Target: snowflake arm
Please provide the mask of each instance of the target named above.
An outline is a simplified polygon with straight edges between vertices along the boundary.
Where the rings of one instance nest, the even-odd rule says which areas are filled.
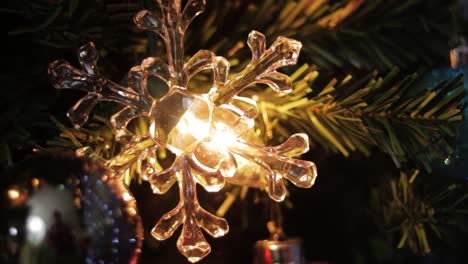
[[[162,11],[157,15],[147,10],[144,10],[140,12],[135,16],[134,21],[139,28],[152,31],[159,35],[165,43],[168,56],[168,62],[171,75],[169,86],[174,85],[185,87],[187,83],[188,77],[184,70],[184,51],[183,40],[186,29],[192,20],[199,14],[204,11],[205,5],[205,0],[189,0],[184,9],[181,13],[181,0],[176,0],[172,1],[168,0],[157,0]]]
[[[262,168],[264,176],[267,180],[268,186],[267,190],[270,198],[278,202],[283,201],[286,195],[286,190],[283,179],[287,179],[295,185],[302,188],[309,188],[314,184],[317,174],[316,167],[313,162],[291,158],[293,156],[299,155],[308,151],[308,138],[306,134],[294,134],[285,142],[275,147],[264,147],[246,142],[241,142],[238,144],[234,144],[228,149],[237,155],[241,156],[248,160],[257,164]]]
[[[80,128],[87,120],[90,112],[98,101],[113,101],[134,109],[133,113],[134,115],[127,118],[133,118],[139,115],[147,115],[151,105],[150,100],[147,93],[139,93],[129,87],[124,87],[102,77],[98,73],[96,64],[98,58],[96,49],[94,44],[91,42],[79,48],[79,60],[83,70],[76,69],[67,62],[62,60],[53,61],[49,66],[49,75],[55,88],[60,89],[75,89],[85,91],[89,93],[81,99],[69,110],[68,115],[75,128]],[[127,124],[130,121],[122,120],[119,113],[114,117],[121,122],[113,122],[114,128],[118,131],[122,128],[121,123]],[[128,112],[123,110],[122,115],[128,116]]]
[[[191,262],[197,262],[208,254],[211,250],[210,245],[208,244],[201,231],[201,227],[209,234],[214,237],[220,237],[224,235],[228,232],[229,228],[226,220],[213,215],[200,207],[197,199],[195,182],[192,173],[190,173],[189,162],[187,158],[181,158],[175,163],[180,167],[177,173],[179,185],[180,199],[178,205],[173,209],[162,217],[151,231],[152,235],[159,240],[164,240],[172,236],[176,229],[183,224],[183,228],[177,242],[177,246],[180,252]]]
[[[235,75],[234,78],[218,90],[214,99],[217,105],[225,103],[248,87],[254,83],[262,83],[271,87],[274,91],[279,92],[287,93],[291,91],[292,85],[289,77],[276,71],[276,69],[284,66],[291,65],[296,63],[302,46],[300,42],[284,37],[280,37],[272,44],[268,50],[265,50],[265,36],[257,31],[252,31],[249,36],[247,41],[252,53],[252,60],[243,71]]]

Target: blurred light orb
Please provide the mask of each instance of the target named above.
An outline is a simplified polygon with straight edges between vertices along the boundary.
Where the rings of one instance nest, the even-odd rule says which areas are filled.
[[[9,230],[9,234],[12,236],[16,236],[18,233],[18,231],[16,227],[10,227]]]
[[[46,232],[46,226],[42,218],[39,217],[34,215],[30,215],[27,219],[26,222],[27,236],[27,240],[31,243],[36,245],[42,242],[45,236]]]
[[[12,188],[8,190],[8,196],[10,200],[15,200],[19,198],[20,194],[18,190],[14,188]]]

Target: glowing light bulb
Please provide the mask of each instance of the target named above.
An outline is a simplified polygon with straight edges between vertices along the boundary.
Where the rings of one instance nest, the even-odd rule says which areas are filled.
[[[15,189],[17,188],[13,188],[8,190],[8,196],[10,200],[15,200],[19,198],[20,194],[19,190]]]

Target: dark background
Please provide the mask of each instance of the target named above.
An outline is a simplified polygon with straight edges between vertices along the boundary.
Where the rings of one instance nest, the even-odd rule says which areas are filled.
[[[371,188],[389,189],[386,180],[399,173],[389,157],[377,151],[369,158],[354,153],[350,158],[326,154],[320,149],[313,149],[304,158],[316,162],[319,172],[319,177],[312,189],[301,189],[289,186],[291,208],[283,207],[285,232],[291,237],[303,238],[306,258],[310,261],[328,261],[332,263],[465,263],[468,257],[464,247],[468,242],[465,236],[457,233],[457,229],[449,227],[447,233],[452,242],[434,240],[433,251],[428,257],[416,256],[407,250],[396,250],[394,241],[377,220],[379,216],[370,206]],[[131,16],[122,16],[119,21],[97,16],[81,24],[71,22],[79,19],[63,19],[61,23],[75,33],[91,28],[93,24],[102,25],[103,29],[97,33],[83,34],[61,46],[54,46],[43,42],[41,30],[22,33],[16,33],[23,28],[32,29],[43,26],[36,17],[22,17],[12,12],[2,11],[8,32],[6,43],[1,52],[5,70],[1,75],[3,87],[0,102],[0,137],[3,147],[8,146],[10,151],[2,152],[2,162],[10,178],[3,183],[3,187],[15,181],[15,173],[24,169],[32,169],[47,179],[59,171],[60,163],[51,159],[50,164],[24,163],[20,162],[33,156],[31,150],[36,145],[47,145],[47,140],[57,136],[58,131],[49,118],[50,114],[68,125],[65,114],[68,109],[83,94],[75,91],[58,91],[52,88],[48,80],[47,63],[59,58],[67,60],[74,65],[78,65],[75,53],[79,46],[89,40],[95,41],[97,46],[107,47],[105,56],[100,59],[99,65],[109,78],[117,81],[123,79],[127,70],[145,56],[143,52],[130,52],[123,48],[125,40],[133,41],[137,38],[146,38],[146,34],[132,28]],[[212,247],[212,253],[199,263],[251,263],[255,241],[268,238],[266,226],[269,214],[269,203],[254,203],[255,191],[250,191],[246,201],[236,201],[225,217],[230,225],[230,232],[224,237],[218,239],[206,238]],[[178,198],[178,189],[174,186],[165,196],[153,195],[147,183],[139,184],[133,183],[131,187],[137,201],[146,231],[140,263],[186,263],[185,258],[179,254],[175,245],[180,230],[165,242],[158,242],[149,235],[149,231],[161,216],[175,205]],[[199,187],[200,202],[212,213],[224,198],[224,194],[208,195]],[[425,175],[433,186],[448,184],[454,180],[442,173]],[[81,1],[78,9],[89,7],[102,11],[108,1]],[[339,76],[345,72],[366,73],[369,69],[337,68],[324,70],[330,75],[335,74]],[[16,9],[26,1],[8,1],[6,9]],[[448,61],[446,57],[430,67],[448,66]],[[202,48],[191,45],[191,51]],[[11,166],[16,165],[15,172],[11,173]],[[221,28],[220,33],[230,35]],[[36,1],[53,3],[60,1]],[[117,23],[129,26],[121,28]]]

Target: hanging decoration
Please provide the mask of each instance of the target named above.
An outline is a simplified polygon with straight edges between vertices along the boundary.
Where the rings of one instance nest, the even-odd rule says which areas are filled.
[[[280,206],[278,203],[271,203],[270,210],[270,221],[268,221],[267,226],[270,236],[268,239],[260,240],[255,243],[253,264],[283,263],[306,264],[306,262],[302,246],[302,239],[298,238],[288,238],[283,229],[283,219]]]
[[[196,182],[210,192],[216,192],[223,188],[226,181],[257,186],[265,186],[270,197],[277,202],[282,201],[286,197],[285,179],[300,187],[307,188],[312,186],[317,175],[316,168],[313,162],[292,158],[308,151],[308,138],[306,134],[295,134],[283,143],[273,147],[263,146],[251,140],[258,111],[255,100],[241,95],[243,90],[254,84],[265,84],[278,93],[287,93],[293,89],[289,76],[276,71],[280,67],[296,64],[302,43],[281,36],[267,49],[264,34],[254,31],[249,34],[247,42],[253,55],[250,62],[241,72],[229,75],[229,61],[206,50],[201,50],[185,62],[183,40],[186,29],[195,16],[205,9],[205,0],[190,0],[182,10],[180,0],[171,1],[159,0],[160,12],[141,11],[133,19],[139,28],[157,33],[165,43],[167,54],[167,63],[160,58],[150,57],[131,69],[128,76],[128,88],[104,78],[97,70],[97,52],[93,43],[85,44],[79,51],[80,71],[61,59],[50,64],[49,73],[55,88],[84,90],[88,93],[72,107],[68,115],[75,128],[79,128],[85,123],[92,108],[100,101],[113,101],[125,106],[112,116],[110,121],[116,132],[116,139],[126,145],[125,150],[109,160],[101,160],[117,179],[123,177],[131,166],[137,165],[139,173],[150,183],[155,193],[164,195],[177,181],[181,197],[178,205],[159,220],[150,233],[159,241],[169,238],[179,226],[184,226],[176,244],[180,252],[192,262],[197,262],[208,254],[211,250],[201,230],[205,230],[210,236],[217,237],[225,235],[229,229],[227,221],[204,210],[197,201]],[[192,77],[203,70],[213,70],[213,80],[212,89],[199,95],[188,88],[188,82]],[[147,85],[150,78],[157,78],[163,81],[169,88],[166,94],[157,100],[149,94]],[[149,121],[149,132],[145,135],[136,135],[127,126],[135,117],[146,117]],[[164,149],[174,154],[175,158],[171,166],[161,169],[157,164],[157,149]],[[100,159],[88,148],[82,148],[77,153],[96,159]]]

